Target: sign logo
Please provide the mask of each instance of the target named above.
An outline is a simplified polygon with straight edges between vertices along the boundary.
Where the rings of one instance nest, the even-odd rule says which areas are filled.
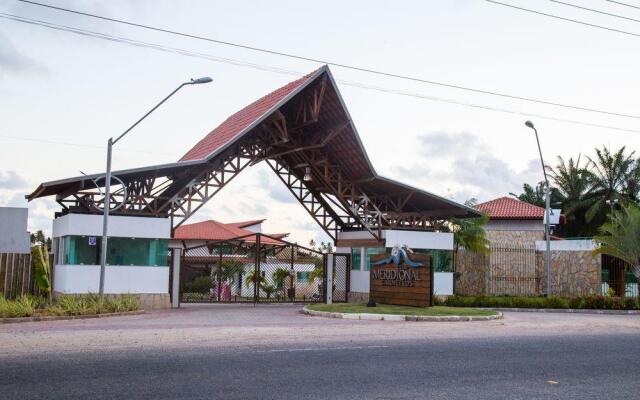
[[[91,246],[95,246],[96,244],[96,238],[95,236],[92,236],[88,237],[88,245]]]
[[[413,261],[409,258],[408,253],[412,253],[412,250],[405,245],[400,246],[394,246],[389,257],[378,261],[374,263],[374,266],[390,264],[392,263],[396,265],[396,266],[400,266],[402,261],[406,265],[411,267],[416,268],[424,266],[423,264]]]

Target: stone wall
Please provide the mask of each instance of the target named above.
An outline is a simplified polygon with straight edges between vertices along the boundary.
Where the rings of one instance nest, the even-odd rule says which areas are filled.
[[[552,294],[562,297],[573,297],[594,294],[600,294],[601,290],[601,255],[593,256],[590,251],[552,251],[552,277],[551,288]],[[542,294],[546,291],[547,277],[545,263],[546,253],[538,251],[537,254],[537,270],[540,277],[539,282],[539,290]]]
[[[510,243],[514,245],[521,245],[534,244],[538,240],[544,240],[544,231],[520,230],[486,230],[486,236],[489,241],[493,243],[499,242],[502,243]]]
[[[368,302],[369,298],[369,293],[361,292],[349,292],[348,298],[348,302],[351,303],[355,303]]]
[[[463,295],[485,295],[487,287],[486,279],[489,260],[487,256],[465,250],[459,250],[454,256],[454,294]]]
[[[525,265],[518,260],[523,256],[517,252],[511,255],[503,252],[500,257],[496,257],[497,252],[489,256],[485,256],[463,250],[459,250],[455,260],[454,287],[454,294],[468,296],[499,295],[525,295],[536,296],[543,295],[546,291],[546,284],[545,251],[536,251],[535,256],[530,258],[529,265]],[[572,297],[601,293],[601,256],[592,256],[591,251],[552,251],[552,294],[562,297]]]

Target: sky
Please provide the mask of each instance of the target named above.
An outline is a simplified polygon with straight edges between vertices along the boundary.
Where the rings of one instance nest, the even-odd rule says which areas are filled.
[[[184,88],[114,147],[114,170],[177,161],[194,144],[234,112],[271,91],[323,65],[88,18],[10,0],[0,2],[0,12],[202,54],[202,58],[99,39],[0,18],[0,206],[29,206],[29,229],[50,232],[54,212],[60,209],[51,197],[27,202],[23,197],[42,182],[104,171],[107,138],[118,135],[184,80],[209,75],[214,83]],[[139,1],[41,0],[49,4],[226,41],[428,80],[638,116],[640,37],[598,29],[516,10],[479,0],[421,1],[233,1]],[[523,125],[528,118],[536,122],[545,162],[554,165],[557,157],[591,156],[595,147],[639,149],[640,133],[559,121],[568,120],[640,131],[640,120],[567,109],[382,76],[331,66],[332,72],[377,173],[461,202],[472,197],[482,201],[520,191],[524,182],[534,184],[543,179],[534,133]],[[213,218],[225,222],[265,218],[265,232],[288,232],[299,244],[328,239],[265,164],[247,169],[188,222]],[[640,23],[581,10],[548,1],[503,0],[510,4],[640,34]],[[640,20],[640,10],[601,0],[566,0],[572,3]],[[640,0],[626,2],[640,6]]]

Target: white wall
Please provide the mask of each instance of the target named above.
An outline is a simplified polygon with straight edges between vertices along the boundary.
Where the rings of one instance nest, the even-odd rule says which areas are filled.
[[[147,294],[158,293],[168,293],[169,281],[169,267],[117,266],[107,266],[105,273],[105,283],[104,292],[108,294],[143,293]],[[54,291],[68,294],[99,293],[100,265],[56,265],[54,272]]]
[[[30,253],[31,249],[30,244],[30,237],[27,230],[28,216],[28,209],[15,207],[0,207],[0,253]]]
[[[410,248],[420,249],[453,250],[453,233],[435,232],[409,231],[403,230],[382,230],[382,237],[385,243],[385,247],[392,247],[405,244]],[[338,240],[353,240],[374,239],[372,235],[367,231],[348,231],[338,233]]]
[[[370,283],[370,272],[368,271],[351,270],[350,277],[350,291],[354,292],[369,293]]]
[[[597,244],[592,240],[551,240],[550,243],[550,247],[552,251],[591,251],[595,249]],[[536,250],[541,251],[546,251],[546,241],[536,241]]]
[[[542,219],[537,220],[490,220],[484,227],[485,230],[490,231],[544,231],[545,229]]]
[[[386,230],[385,233],[385,241],[386,247],[393,247],[397,245],[401,245],[406,244],[409,248],[416,249],[449,250],[453,249],[453,233],[435,232],[403,231],[401,230]]]
[[[453,295],[453,272],[434,272],[434,295]]]
[[[110,216],[108,224],[108,235],[116,237],[154,238],[159,239],[169,239],[171,234],[171,224],[168,218],[131,217],[127,216]],[[96,236],[102,236],[103,219],[103,215],[75,214],[68,214],[58,218],[53,221],[52,237],[59,237],[71,235]]]

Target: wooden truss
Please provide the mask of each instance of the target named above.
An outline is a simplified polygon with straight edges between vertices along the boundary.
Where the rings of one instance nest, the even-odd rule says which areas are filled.
[[[382,229],[409,229],[432,230],[442,227],[445,213],[408,211],[406,207],[414,193],[411,189],[396,194],[374,195],[367,190],[367,180],[355,181],[333,160],[326,147],[351,124],[348,120],[338,121],[329,128],[319,129],[318,123],[326,87],[326,77],[306,89],[293,104],[275,111],[250,133],[235,144],[206,162],[170,175],[145,177],[124,182],[124,187],[114,187],[111,196],[114,214],[166,217],[171,217],[173,228],[180,226],[248,166],[265,161],[305,209],[333,240],[337,240],[338,232],[348,230],[367,230],[380,241]],[[100,213],[103,201],[102,195],[97,181],[95,187],[75,188],[56,197],[65,210],[75,212]]]

